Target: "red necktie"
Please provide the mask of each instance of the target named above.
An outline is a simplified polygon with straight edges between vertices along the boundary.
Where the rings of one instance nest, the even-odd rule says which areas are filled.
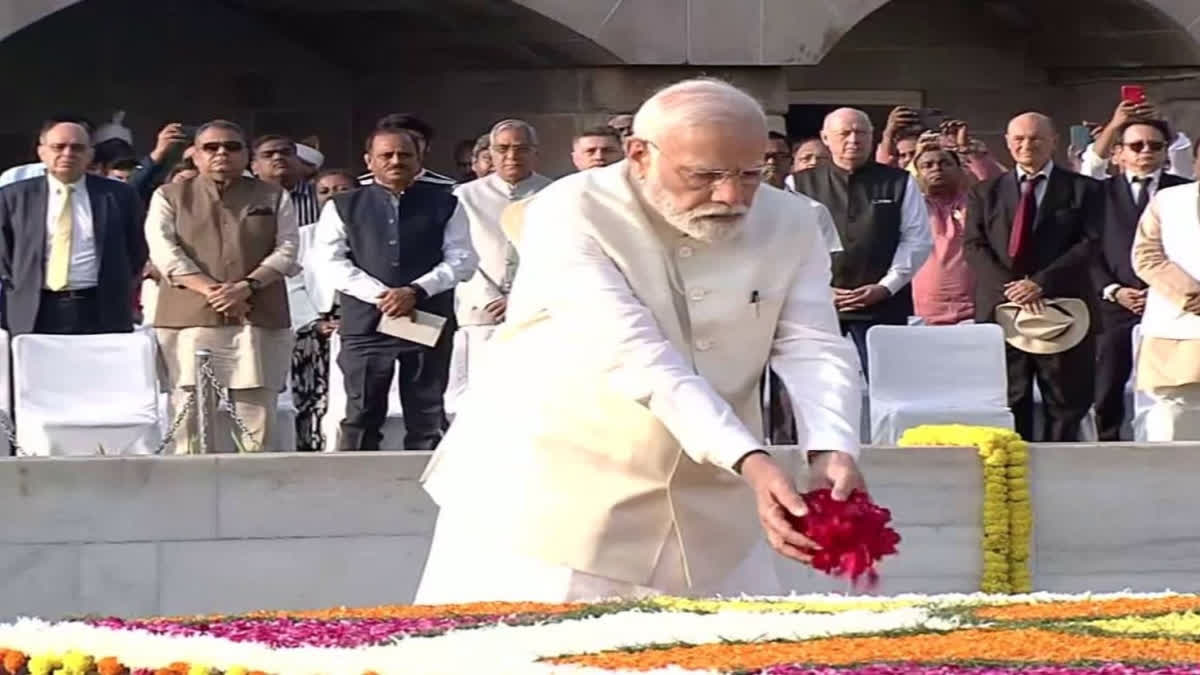
[[[1029,260],[1032,250],[1033,228],[1037,213],[1036,189],[1040,182],[1046,177],[1040,174],[1030,177],[1022,177],[1021,188],[1021,196],[1012,226],[1008,248],[1008,253],[1011,260],[1013,271],[1019,274],[1025,274],[1028,270]]]

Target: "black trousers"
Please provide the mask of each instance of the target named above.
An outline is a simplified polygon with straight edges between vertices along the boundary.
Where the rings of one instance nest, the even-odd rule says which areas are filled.
[[[382,334],[343,336],[338,362],[343,374],[347,397],[346,413],[341,425],[340,451],[380,450],[381,430],[388,412],[388,397],[396,364],[399,363],[399,391],[406,432],[403,450],[433,450],[440,441],[447,425],[444,410],[443,398],[447,384],[452,344],[452,330],[445,330],[437,344],[431,348]]]
[[[1048,355],[1029,354],[1006,344],[1006,353],[1008,384],[1008,403],[1014,414],[1016,430],[1024,439],[1048,442],[1077,442],[1081,424],[1093,402],[1095,338],[1089,335],[1078,345],[1063,353]],[[1034,439],[1034,402],[1032,389],[1035,377],[1043,398],[1046,426],[1040,439]]]
[[[1099,334],[1097,341],[1097,357],[1095,377],[1095,404],[1097,416],[1098,437],[1100,441],[1111,442],[1120,440],[1121,427],[1125,417],[1125,389],[1133,368],[1132,347],[1132,329],[1140,322],[1140,317],[1122,308],[1122,312],[1108,311],[1104,312],[1103,332]]]
[[[101,322],[97,288],[90,288],[76,291],[42,291],[37,314],[33,333],[67,335],[97,334],[106,332]]]

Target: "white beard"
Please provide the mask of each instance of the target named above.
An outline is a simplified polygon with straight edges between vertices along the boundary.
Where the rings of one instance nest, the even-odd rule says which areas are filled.
[[[728,206],[711,203],[703,204],[695,208],[683,210],[676,207],[671,197],[650,174],[639,181],[644,198],[655,211],[672,227],[693,238],[706,243],[713,243],[728,239],[738,231],[744,223],[748,208],[744,206]]]

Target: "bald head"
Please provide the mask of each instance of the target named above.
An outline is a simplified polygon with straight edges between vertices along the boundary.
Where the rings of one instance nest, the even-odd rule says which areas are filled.
[[[1052,158],[1057,142],[1057,136],[1053,122],[1048,116],[1035,112],[1027,112],[1013,118],[1008,125],[1006,135],[1006,142],[1015,163],[1029,173],[1035,173],[1041,170]]]
[[[831,162],[843,170],[852,171],[866,164],[870,158],[872,146],[873,129],[869,118],[865,112],[852,108],[839,108],[826,116],[820,138],[829,150]]]

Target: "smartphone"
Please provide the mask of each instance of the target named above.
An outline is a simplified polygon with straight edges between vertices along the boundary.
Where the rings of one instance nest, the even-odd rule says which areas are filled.
[[[926,130],[939,130],[946,117],[945,113],[941,110],[936,108],[922,108],[918,110],[919,125]]]
[[[1143,85],[1123,85],[1121,88],[1121,96],[1122,100],[1133,103],[1138,104],[1145,102],[1146,98],[1145,89]]]
[[[1073,147],[1081,151],[1087,148],[1093,141],[1089,128],[1084,125],[1072,125],[1070,128],[1070,142]]]

